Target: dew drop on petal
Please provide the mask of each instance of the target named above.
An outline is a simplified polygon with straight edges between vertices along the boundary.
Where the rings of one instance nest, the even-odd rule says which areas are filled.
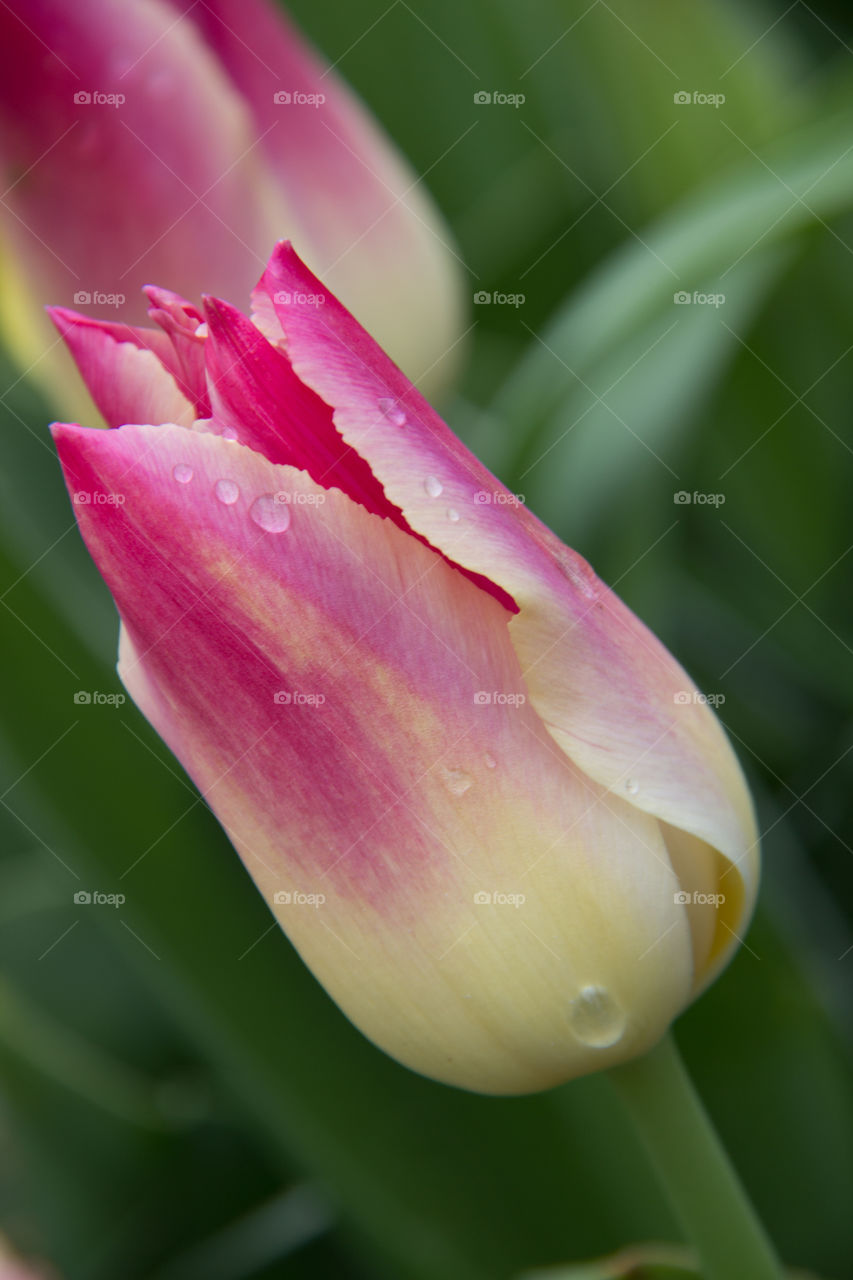
[[[237,502],[240,493],[238,485],[234,481],[227,479],[219,479],[214,486],[214,492],[217,499],[225,505],[232,505]]]
[[[250,508],[249,514],[254,523],[267,532],[278,533],[287,530],[291,522],[291,509],[288,503],[277,502],[274,494],[265,494],[255,499]]]
[[[472,778],[464,771],[460,769],[442,769],[442,778],[447,789],[453,796],[462,796],[469,790],[472,785]]]
[[[491,769],[495,769],[497,766],[497,762],[495,758],[492,754],[487,752],[484,757],[484,761],[487,768]]]
[[[179,484],[187,484],[193,479],[193,470],[189,465],[181,463],[174,466],[172,472],[173,477]]]
[[[194,330],[194,336],[201,338],[206,338],[209,333],[208,325],[207,322],[200,322]]]
[[[636,795],[639,791],[639,782],[634,778],[628,778],[625,783],[625,790],[631,795]]]
[[[587,984],[570,1003],[569,1020],[573,1034],[580,1042],[592,1048],[606,1048],[618,1042],[624,1033],[626,1024],[625,1013],[605,988]]]
[[[460,520],[460,515],[458,511],[454,508],[450,508],[447,512],[447,517],[450,522],[455,523]]]
[[[443,484],[433,475],[427,477],[424,483],[424,487],[429,497],[436,498],[440,496],[443,491]]]
[[[238,433],[233,427],[226,427],[222,430],[221,437],[224,439],[234,441],[238,440]]]
[[[382,397],[377,402],[377,406],[380,411],[387,420],[396,426],[404,426],[407,420],[406,415],[397,402],[393,398]]]

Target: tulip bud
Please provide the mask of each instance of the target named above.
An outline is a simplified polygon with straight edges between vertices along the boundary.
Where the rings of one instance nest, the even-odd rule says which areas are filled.
[[[266,0],[209,0],[205,3],[101,0],[14,0],[0,7],[0,162],[4,191],[2,234],[15,279],[0,316],[7,340],[24,366],[61,388],[55,343],[40,311],[46,301],[61,301],[132,324],[144,320],[139,290],[152,279],[165,279],[190,298],[214,287],[226,297],[245,297],[266,262],[270,244],[287,233],[303,247],[306,257],[409,373],[437,391],[452,375],[452,350],[463,328],[460,279],[448,231],[416,178],[357,99]]]
[[[487,1093],[529,1092],[642,1054],[725,963],[749,918],[758,878],[756,825],[742,773],[713,711],[672,657],[578,555],[563,545],[472,456],[328,289],[282,244],[277,247],[254,296],[254,322],[224,301],[207,298],[202,310],[158,292],[152,314],[163,330],[121,331],[62,311],[55,320],[113,431],[58,424],[53,431],[81,529],[122,615],[119,674],[133,699],[189,771],[303,958],[356,1025],[397,1059],[436,1079]]]

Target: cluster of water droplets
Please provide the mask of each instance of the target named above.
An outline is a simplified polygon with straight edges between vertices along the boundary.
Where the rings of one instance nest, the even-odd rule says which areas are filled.
[[[263,494],[253,500],[249,508],[249,517],[259,528],[271,533],[281,533],[288,529],[291,522],[291,513],[289,504],[277,502],[275,494]],[[240,488],[236,482],[228,478],[220,478],[213,484],[213,495],[223,506],[232,506],[237,503],[240,497]],[[177,463],[172,470],[173,479],[179,484],[188,485],[194,478],[193,468],[185,463]]]

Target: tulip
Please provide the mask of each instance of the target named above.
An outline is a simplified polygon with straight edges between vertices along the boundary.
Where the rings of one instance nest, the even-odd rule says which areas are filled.
[[[253,320],[223,301],[206,297],[201,310],[165,291],[150,290],[155,330],[124,329],[60,310],[53,316],[112,431],[57,424],[53,431],[82,534],[122,616],[119,674],[132,698],[190,773],[301,956],[355,1025],[400,1062],[441,1081],[488,1093],[531,1092],[641,1054],[662,1036],[672,1019],[724,966],[749,918],[758,877],[755,823],[743,776],[714,712],[673,658],[577,554],[562,544],[464,448],[416,389],[287,244],[279,244],[255,292]]]
[[[77,0],[12,0],[0,6],[0,159],[4,289],[0,325],[22,364],[41,374],[68,399],[41,306],[49,300],[102,310],[127,323],[145,322],[138,300],[143,284],[161,278],[190,298],[213,287],[225,297],[246,297],[265,264],[270,245],[286,233],[302,246],[306,257],[407,371],[435,391],[447,381],[462,326],[460,278],[447,230],[418,180],[353,94],[265,0],[171,0]]]

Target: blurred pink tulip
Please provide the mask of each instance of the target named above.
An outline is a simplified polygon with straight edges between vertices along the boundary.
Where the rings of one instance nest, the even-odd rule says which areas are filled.
[[[254,319],[211,297],[200,310],[163,290],[149,291],[157,329],[133,331],[59,310],[55,320],[112,431],[57,424],[54,434],[81,531],[122,615],[119,672],[129,694],[189,771],[303,958],[353,1021],[385,1050],[428,1076],[487,1093],[532,1091],[643,1053],[726,962],[750,915],[758,880],[757,838],[746,784],[715,714],[674,659],[577,554],[563,545],[467,451],[407,379],[286,244],[278,245],[254,295]]]
[[[51,337],[40,313],[44,303],[62,301],[130,323],[143,321],[139,290],[152,279],[165,280],[190,298],[212,289],[228,297],[246,297],[276,241],[286,234],[407,372],[434,390],[449,378],[462,325],[461,280],[449,235],[422,185],[351,91],[266,0],[76,0],[13,0],[0,6],[0,160],[5,289],[0,319],[22,362],[49,373]]]

